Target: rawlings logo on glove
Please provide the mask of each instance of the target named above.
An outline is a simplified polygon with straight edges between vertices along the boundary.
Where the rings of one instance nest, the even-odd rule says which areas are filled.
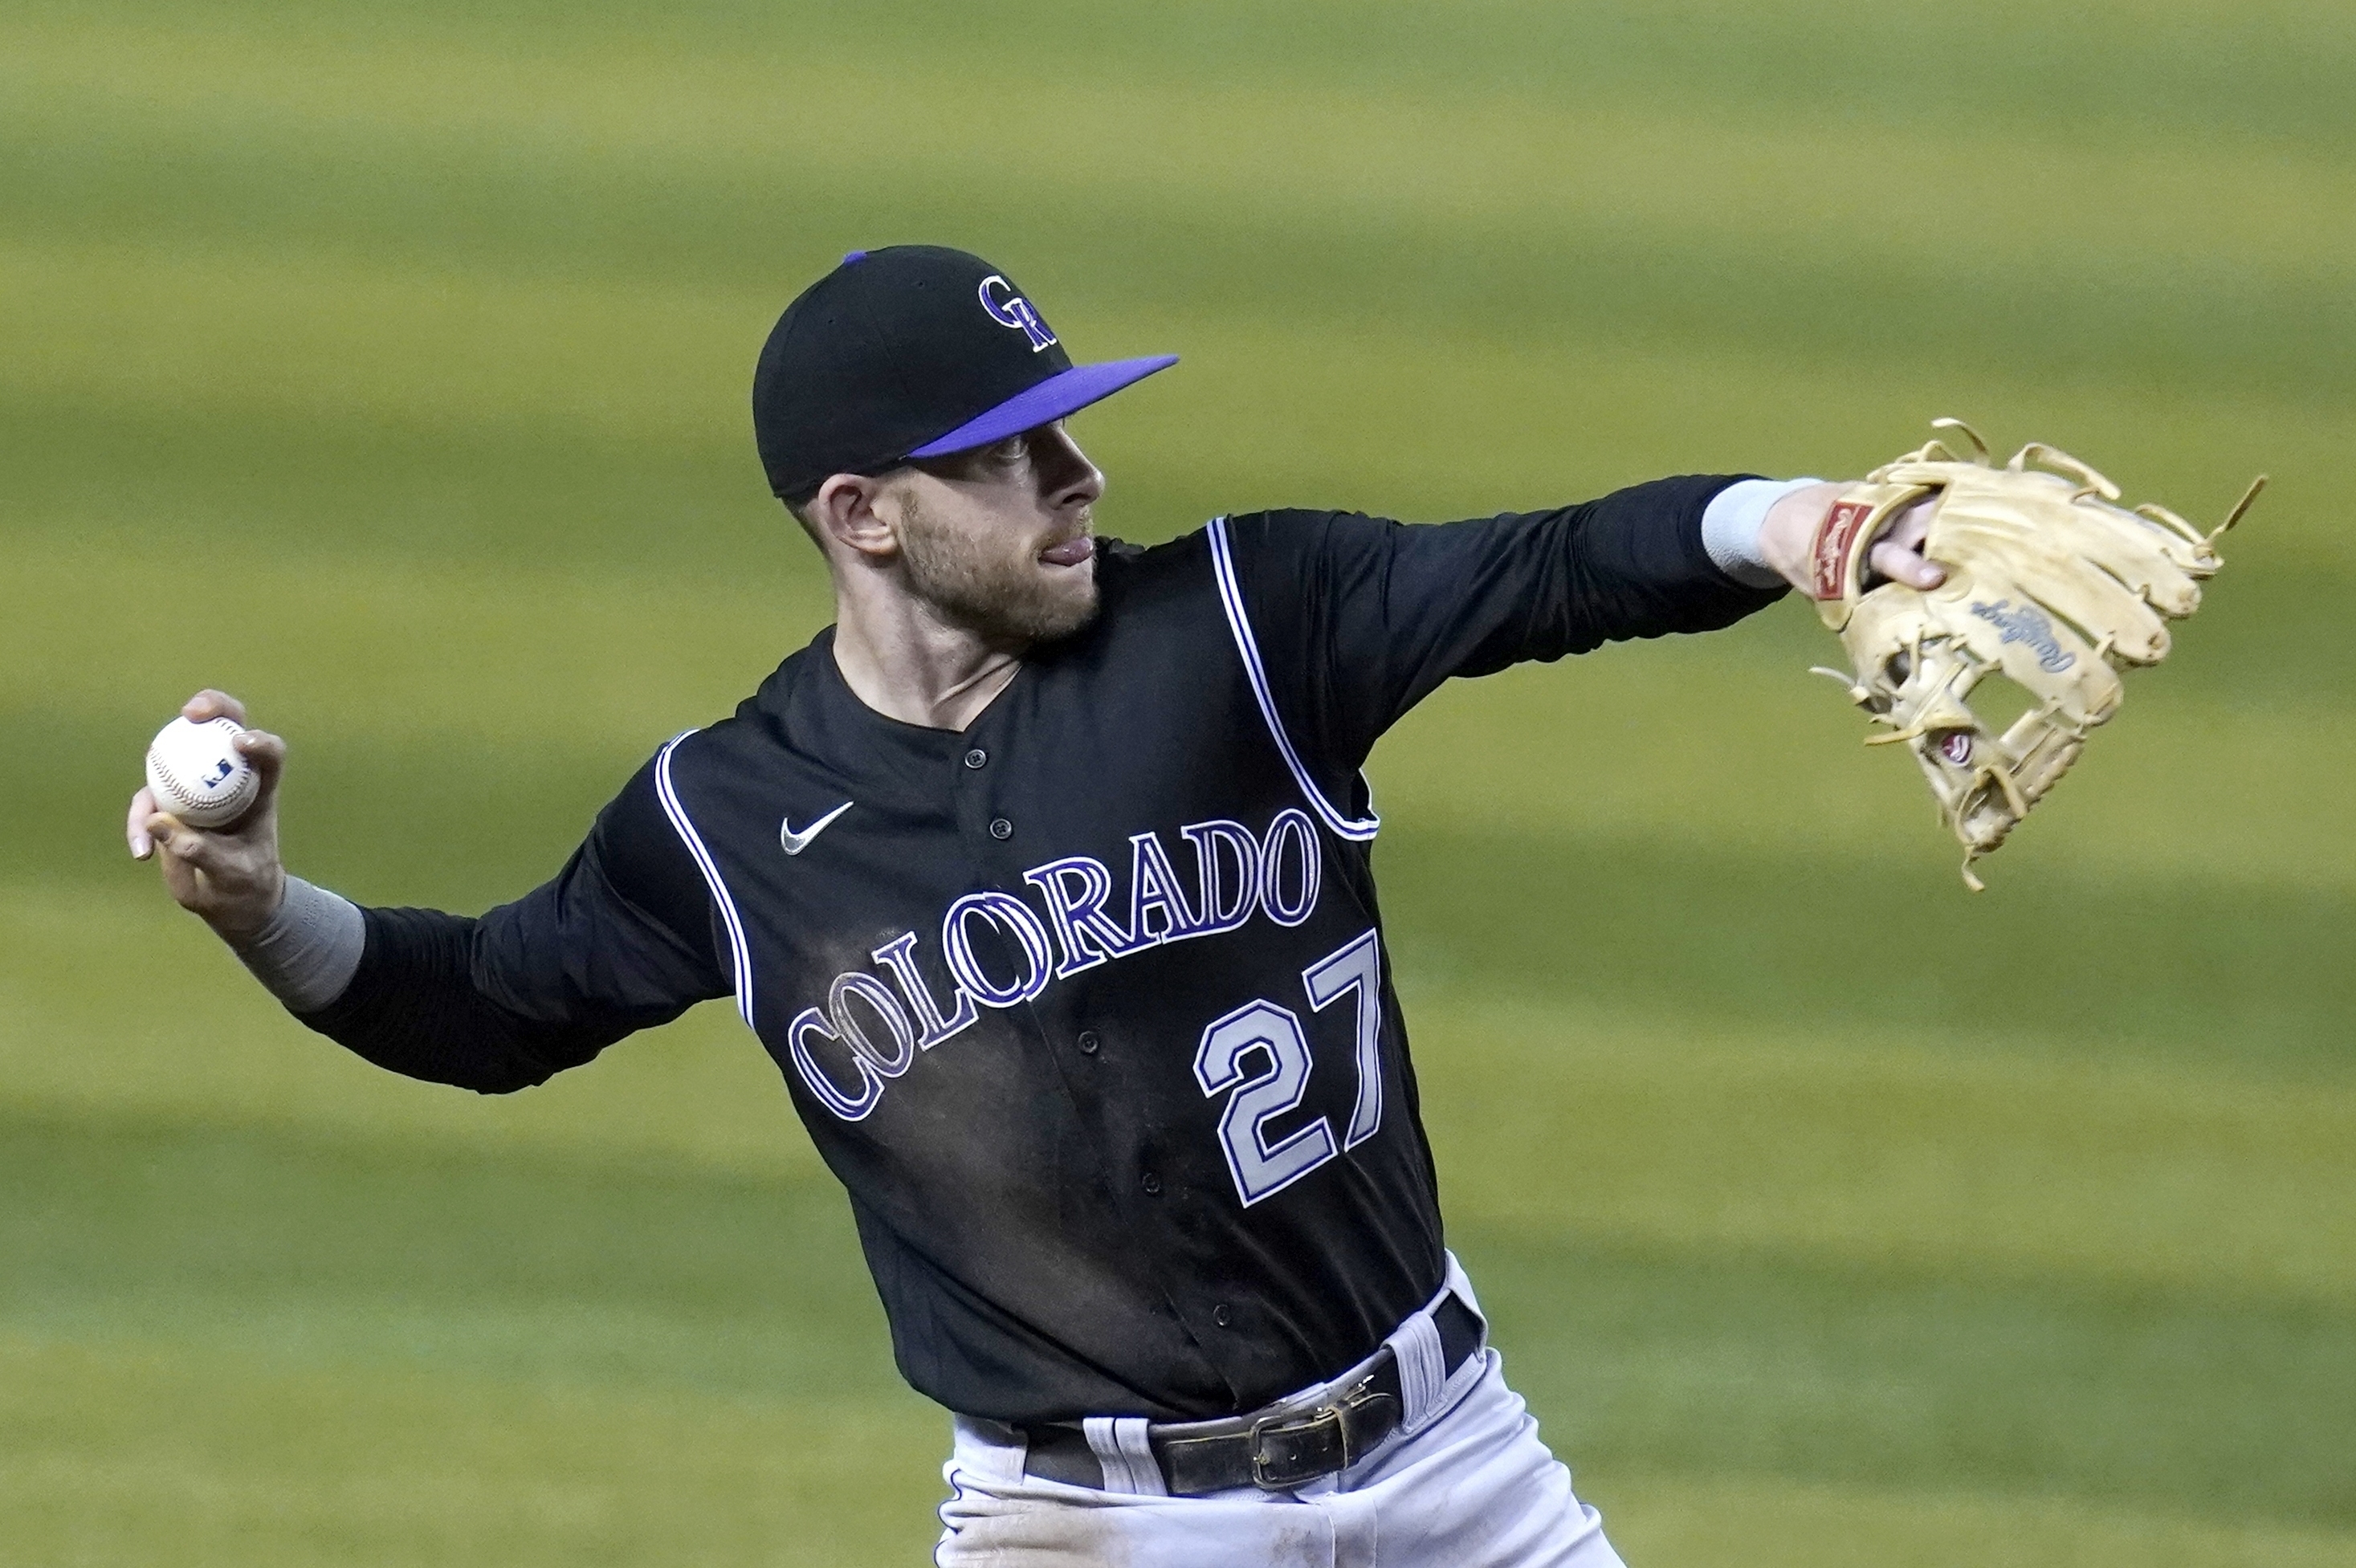
[[[1818,671],[1839,679],[1873,720],[1888,729],[1867,744],[1906,743],[1923,770],[1942,815],[1965,847],[1964,880],[1976,891],[1984,888],[1971,863],[1995,849],[2078,757],[2087,734],[2118,709],[2121,667],[2157,664],[2171,645],[2165,621],[2190,616],[2201,603],[2200,585],[2221,567],[2213,541],[2241,517],[2266,481],[2260,475],[2221,527],[2205,534],[2158,504],[2121,509],[2117,486],[2085,464],[2043,443],[2029,443],[1998,469],[1979,436],[1957,420],[1934,421],[1933,429],[1963,435],[1974,450],[1965,461],[1937,439],[1877,470],[1831,505],[1811,551],[1814,595],[1826,625],[1839,634],[1855,672]],[[1865,581],[1867,554],[1887,523],[1926,496],[1933,507],[1922,552],[1945,569],[1945,582],[1931,591]],[[2037,702],[1999,731],[1969,705],[1975,687],[1998,672],[2024,688]]]
[[[2049,618],[2028,605],[2014,609],[2008,600],[1998,600],[1994,605],[1976,601],[1971,605],[1972,613],[1997,626],[2004,643],[2027,642],[2039,656],[2040,667],[2051,673],[2059,673],[2072,667],[2077,656],[2062,648]]]

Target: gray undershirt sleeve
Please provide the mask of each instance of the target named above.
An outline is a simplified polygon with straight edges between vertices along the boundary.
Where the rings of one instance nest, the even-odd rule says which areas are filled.
[[[1757,540],[1769,510],[1788,493],[1823,482],[1810,477],[1787,481],[1744,480],[1729,486],[1710,501],[1703,515],[1702,532],[1704,547],[1715,564],[1735,581],[1750,587],[1766,588],[1779,585],[1783,580],[1760,555]]]
[[[340,997],[360,965],[366,944],[366,924],[359,908],[343,897],[288,875],[284,900],[268,923],[251,938],[230,945],[255,977],[293,1013],[316,1012]]]

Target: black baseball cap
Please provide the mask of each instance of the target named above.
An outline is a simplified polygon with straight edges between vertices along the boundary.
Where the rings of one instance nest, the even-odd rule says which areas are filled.
[[[941,247],[910,245],[853,252],[787,305],[763,347],[753,385],[753,414],[758,450],[774,494],[798,505],[836,473],[877,474],[916,458],[940,456],[990,444],[1076,411],[1176,361],[1173,354],[1076,366],[1031,301],[1001,270],[970,253]]]

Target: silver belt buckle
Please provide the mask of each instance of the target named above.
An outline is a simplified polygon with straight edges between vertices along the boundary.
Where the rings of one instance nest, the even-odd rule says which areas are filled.
[[[1333,1471],[1320,1467],[1294,1472],[1271,1472],[1263,1437],[1270,1429],[1280,1433],[1309,1433],[1331,1421],[1337,1430],[1343,1452],[1343,1468],[1350,1462],[1347,1424],[1339,1408],[1323,1405],[1305,1418],[1280,1420],[1272,1416],[1254,1422],[1249,1435],[1253,1485],[1265,1491],[1286,1491]]]
[[[1387,1396],[1372,1393],[1372,1376],[1352,1388],[1334,1403],[1318,1406],[1304,1417],[1265,1417],[1253,1422],[1248,1437],[1253,1485],[1264,1491],[1289,1491],[1308,1481],[1348,1468],[1361,1456],[1352,1451],[1349,1415],[1362,1406]],[[1271,1471],[1264,1436],[1270,1432],[1288,1434],[1312,1432],[1331,1423],[1340,1442],[1341,1456],[1338,1465],[1293,1473]]]

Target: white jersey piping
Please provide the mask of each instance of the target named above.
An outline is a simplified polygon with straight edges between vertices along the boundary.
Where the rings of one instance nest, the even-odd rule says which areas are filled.
[[[677,735],[659,751],[655,770],[657,790],[662,808],[698,866],[718,906],[730,939],[732,965],[738,1011],[748,1027],[754,1027],[751,961],[740,917],[716,864],[694,827],[673,785],[670,770],[672,752],[694,730]]]
[[[1215,571],[1223,608],[1261,714],[1280,754],[1304,798],[1329,829],[1345,839],[1362,842],[1373,840],[1380,827],[1380,816],[1373,812],[1369,790],[1369,815],[1362,819],[1351,818],[1333,805],[1313,780],[1293,745],[1277,710],[1235,571],[1226,528],[1226,517],[1215,517],[1208,529]]]

